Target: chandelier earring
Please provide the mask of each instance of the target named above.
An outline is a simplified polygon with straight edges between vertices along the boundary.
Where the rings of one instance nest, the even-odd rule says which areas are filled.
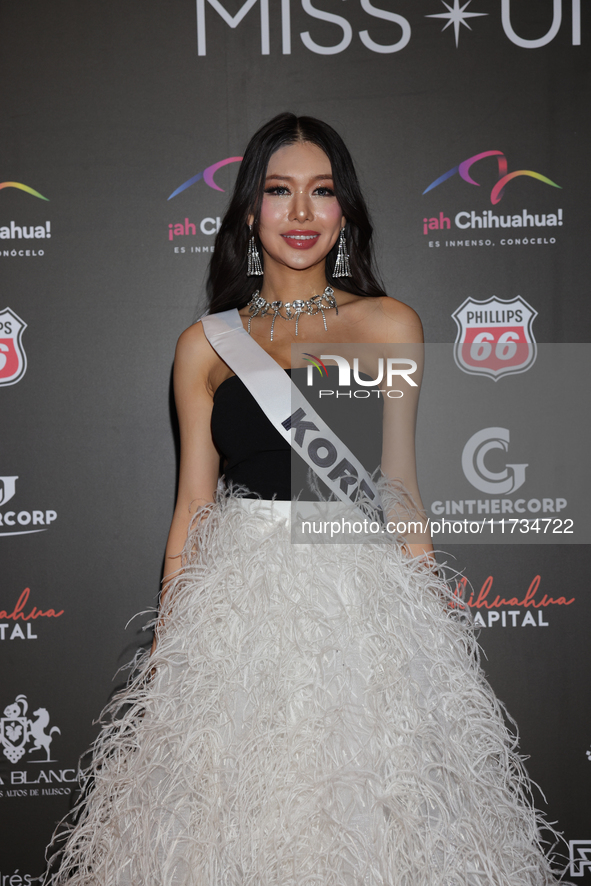
[[[247,276],[259,276],[263,275],[263,269],[254,234],[252,232],[252,225],[248,225],[250,236],[248,244],[247,262]]]
[[[337,257],[333,274],[333,278],[342,277],[352,277],[349,262],[349,256],[347,250],[345,235],[345,227],[342,227],[340,233],[338,247]]]

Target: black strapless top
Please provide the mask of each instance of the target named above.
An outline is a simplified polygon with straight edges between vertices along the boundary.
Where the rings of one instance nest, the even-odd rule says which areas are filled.
[[[240,484],[252,491],[249,497],[259,497],[267,499],[291,500],[291,446],[273,426],[242,381],[235,375],[223,381],[215,391],[211,423],[212,437],[222,459],[221,467],[227,484]]]
[[[289,500],[300,495],[304,500],[317,499],[317,494],[310,493],[309,470],[307,465],[273,426],[243,382],[235,375],[223,381],[214,392],[211,425],[213,441],[221,456],[221,469],[227,485],[238,484],[250,490],[248,497],[268,499]],[[381,454],[381,433],[368,435],[360,451],[359,440],[351,441],[352,415],[345,408],[336,408],[333,415],[321,413],[331,428],[354,452],[370,473],[379,465]],[[366,427],[381,427],[381,400],[375,397],[370,400],[358,401],[357,407],[371,412],[374,425],[366,423]],[[336,387],[338,367],[329,367],[329,379],[332,375],[331,387]],[[319,484],[323,497],[328,497],[329,491],[323,484]],[[305,373],[307,369],[297,369],[296,373]],[[367,421],[368,413],[364,412],[363,422]],[[285,370],[290,376],[292,370]]]

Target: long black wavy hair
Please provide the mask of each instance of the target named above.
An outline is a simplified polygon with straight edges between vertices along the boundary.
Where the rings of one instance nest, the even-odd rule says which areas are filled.
[[[207,283],[208,310],[212,313],[245,306],[255,290],[261,288],[262,278],[247,276],[247,254],[249,234],[247,223],[249,214],[254,215],[253,230],[262,259],[262,247],[257,234],[267,169],[271,155],[281,147],[299,142],[308,142],[322,149],[331,162],[335,194],[346,220],[345,234],[352,276],[335,279],[331,275],[337,258],[338,240],[326,258],[326,278],[332,286],[361,296],[378,297],[386,294],[375,272],[371,242],[373,230],[351,156],[341,137],[331,126],[315,118],[284,113],[274,117],[254,134],[245,151],[229,206],[216,238],[214,254],[211,260]]]

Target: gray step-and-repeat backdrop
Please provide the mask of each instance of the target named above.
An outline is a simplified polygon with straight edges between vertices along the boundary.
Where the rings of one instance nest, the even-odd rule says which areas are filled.
[[[431,517],[477,514],[516,513],[559,520],[569,517],[568,493],[535,470],[546,427],[557,425],[551,409],[524,396],[521,410],[504,415],[502,395],[537,371],[537,344],[589,341],[588,208],[591,10],[584,0],[68,0],[57,3],[21,0],[2,9],[2,154],[0,178],[0,409],[0,543],[2,562],[0,597],[0,754],[0,883],[25,884],[42,871],[45,843],[73,800],[78,759],[96,733],[93,721],[126,672],[112,677],[146,639],[134,614],[154,606],[175,490],[177,446],[169,379],[176,338],[199,314],[208,259],[246,140],[261,123],[283,109],[322,117],[341,131],[357,162],[376,226],[380,264],[388,291],[420,312],[428,342],[456,344],[451,365],[458,386],[469,378],[484,398],[495,388],[491,407],[472,416],[451,397],[420,416],[419,427],[448,458],[451,438],[457,446],[457,474],[423,493]],[[512,544],[447,544],[448,560],[466,576],[458,582],[476,617],[490,681],[518,723],[530,773],[545,792],[547,815],[565,835],[571,877],[591,884],[591,727],[588,671],[589,549],[586,544]],[[565,442],[578,425],[559,417]]]

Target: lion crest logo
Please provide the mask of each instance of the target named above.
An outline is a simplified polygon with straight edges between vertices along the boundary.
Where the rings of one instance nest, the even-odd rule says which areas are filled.
[[[48,711],[44,708],[39,708],[33,712],[33,719],[27,717],[28,703],[26,696],[21,694],[16,696],[15,701],[5,707],[3,712],[4,716],[0,720],[0,741],[5,757],[12,763],[17,763],[26,752],[28,743],[32,741],[32,746],[27,749],[30,754],[42,749],[47,757],[42,762],[52,762],[50,758],[50,749],[54,733],[61,734],[60,730],[56,725],[47,731],[50,719]]]

